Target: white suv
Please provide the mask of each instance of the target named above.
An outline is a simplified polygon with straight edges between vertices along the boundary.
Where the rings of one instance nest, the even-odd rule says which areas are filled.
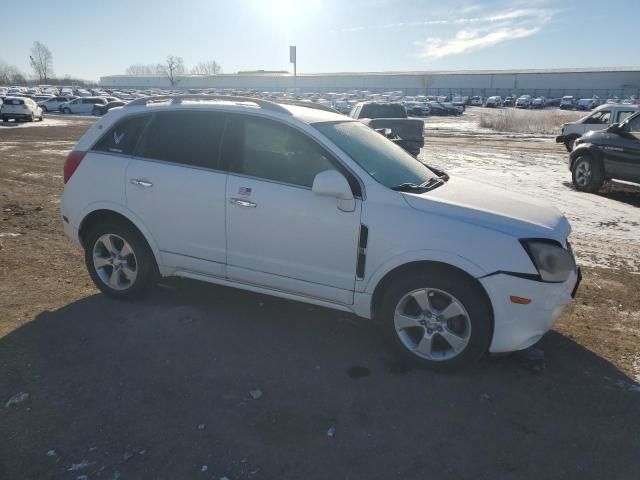
[[[35,119],[42,121],[43,119],[43,110],[37,105],[35,101],[27,97],[5,97],[0,108],[0,118],[3,122],[12,119],[16,121],[25,120],[33,122]]]
[[[135,298],[162,276],[181,276],[311,303],[380,320],[401,352],[424,366],[444,368],[470,363],[486,352],[503,352],[523,349],[537,342],[571,301],[580,276],[567,240],[571,226],[558,210],[540,202],[429,168],[369,127],[347,117],[316,108],[280,104],[244,97],[176,96],[139,99],[121,108],[112,109],[86,132],[66,160],[64,172],[65,187],[61,207],[65,232],[84,249],[87,268],[98,289],[115,298]]]

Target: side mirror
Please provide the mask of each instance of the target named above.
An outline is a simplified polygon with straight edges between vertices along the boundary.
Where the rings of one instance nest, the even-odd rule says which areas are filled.
[[[318,195],[333,197],[337,199],[337,207],[341,210],[347,212],[355,211],[355,201],[349,183],[342,174],[335,170],[327,170],[317,174],[314,179],[312,187],[312,192]]]

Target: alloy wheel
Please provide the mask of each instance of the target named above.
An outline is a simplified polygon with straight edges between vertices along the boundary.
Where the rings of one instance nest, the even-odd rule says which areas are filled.
[[[126,290],[135,282],[138,270],[138,266],[136,256],[132,248],[128,242],[120,236],[113,234],[105,234],[98,238],[93,247],[93,265],[99,277],[106,285],[115,290]]]
[[[433,361],[442,361],[449,360],[457,356],[465,350],[471,337],[471,323],[468,313],[460,301],[452,295],[440,289],[424,288],[409,292],[401,298],[396,307],[394,315],[394,322],[396,333],[406,349],[421,358]]]
[[[580,187],[584,187],[588,186],[591,180],[592,176],[592,172],[590,163],[586,160],[582,160],[576,165],[575,169],[575,181]]]

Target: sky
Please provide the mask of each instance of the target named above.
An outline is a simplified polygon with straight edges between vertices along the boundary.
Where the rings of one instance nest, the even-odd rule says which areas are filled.
[[[53,52],[53,65],[56,75],[95,80],[104,75],[123,74],[129,65],[137,63],[160,63],[169,55],[182,56],[188,68],[201,61],[216,60],[226,73],[256,69],[293,71],[289,61],[289,45],[297,45],[299,73],[352,71],[398,71],[639,66],[636,29],[640,23],[640,0],[617,0],[609,4],[600,0],[445,0],[106,0],[102,1],[70,0],[29,0],[27,9],[22,2],[0,0],[2,13],[0,60],[30,73],[29,53],[34,41],[42,41]],[[7,20],[28,17],[28,22]]]

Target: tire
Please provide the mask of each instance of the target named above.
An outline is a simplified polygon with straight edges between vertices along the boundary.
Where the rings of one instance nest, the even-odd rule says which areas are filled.
[[[48,108],[45,106],[40,107],[42,108],[43,112],[48,112]]]
[[[68,108],[64,108],[63,111],[63,113],[67,114],[71,114],[71,110]]]
[[[130,300],[142,297],[157,281],[159,277],[158,270],[153,254],[143,236],[133,227],[123,222],[115,221],[97,225],[92,228],[85,239],[85,263],[88,271],[96,287],[110,297],[123,300]],[[114,276],[114,269],[118,270]],[[127,251],[122,255],[123,250]]]
[[[572,166],[572,182],[575,188],[580,191],[592,193],[598,191],[602,186],[604,182],[604,174],[601,162],[598,161],[588,154],[584,154],[577,157]]]
[[[492,312],[489,302],[484,292],[470,277],[449,267],[443,266],[435,266],[421,271],[412,271],[393,282],[384,295],[379,313],[379,318],[394,346],[403,357],[419,367],[442,371],[458,369],[475,363],[487,350],[491,341],[493,325]]]
[[[569,153],[572,152],[575,144],[575,141],[580,137],[576,136],[571,136],[564,140],[565,147]]]

